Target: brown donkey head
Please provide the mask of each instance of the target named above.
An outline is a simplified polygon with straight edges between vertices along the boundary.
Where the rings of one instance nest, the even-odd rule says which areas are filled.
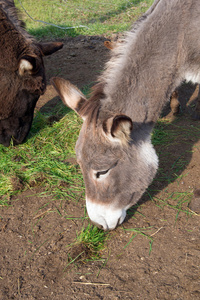
[[[0,16],[1,20],[0,25],[0,42],[1,46],[0,55],[0,70],[1,74],[0,79],[0,88],[1,92],[0,97],[0,145],[9,146],[12,138],[14,144],[22,143],[28,134],[31,126],[36,103],[40,96],[45,92],[46,84],[45,71],[43,61],[44,56],[49,55],[62,48],[63,44],[59,42],[39,43],[32,38],[24,29],[23,24],[18,18],[17,11],[12,0],[8,1],[0,0]]]

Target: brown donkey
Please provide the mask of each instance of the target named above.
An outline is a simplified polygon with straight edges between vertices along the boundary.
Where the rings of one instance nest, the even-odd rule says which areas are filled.
[[[12,139],[14,145],[22,143],[28,135],[32,123],[35,105],[40,96],[45,93],[46,85],[45,70],[43,60],[43,56],[50,55],[62,48],[63,44],[59,42],[39,43],[25,31],[23,22],[18,17],[18,13],[13,0],[0,0],[0,84],[0,145],[9,146]]]
[[[167,101],[174,90],[184,79],[200,83],[200,40],[198,32],[200,25],[200,2],[196,0],[156,0],[149,10],[134,24],[132,29],[127,35],[124,42],[116,46],[111,53],[111,58],[93,91],[92,97],[88,101],[79,90],[67,81],[60,78],[54,78],[52,82],[65,104],[75,110],[84,120],[76,146],[77,160],[82,170],[86,188],[86,205],[89,217],[95,223],[105,229],[114,229],[117,225],[122,223],[126,215],[126,210],[138,201],[156,174],[159,160],[151,143],[151,133],[154,125]]]

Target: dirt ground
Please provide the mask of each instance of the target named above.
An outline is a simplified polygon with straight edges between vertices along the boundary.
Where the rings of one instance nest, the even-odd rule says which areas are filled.
[[[102,260],[84,263],[73,263],[68,266],[69,249],[67,245],[74,242],[77,233],[85,223],[81,219],[84,215],[85,199],[80,199],[78,203],[53,199],[49,196],[42,196],[42,190],[38,188],[26,191],[12,198],[10,202],[11,206],[0,210],[0,300],[21,299],[50,299],[54,300],[79,299],[170,299],[183,300],[200,299],[200,239],[199,214],[190,214],[182,211],[177,215],[178,210],[173,208],[173,199],[168,201],[170,205],[163,205],[155,199],[166,199],[170,193],[184,193],[200,187],[200,142],[198,136],[187,134],[187,129],[196,128],[199,121],[195,120],[189,115],[183,114],[165,130],[176,130],[177,139],[175,144],[171,143],[163,149],[161,145],[155,146],[160,158],[160,167],[163,173],[159,172],[150,188],[154,191],[154,200],[150,200],[147,193],[143,196],[138,208],[130,211],[129,216],[122,225],[113,231],[104,251],[101,256],[107,258],[103,265]],[[95,81],[109,55],[109,51],[103,45],[103,38],[97,37],[78,37],[65,40],[64,48],[57,53],[46,58],[45,63],[47,71],[47,77],[60,76],[70,80],[80,88]],[[48,85],[47,93],[38,101],[37,109],[50,109],[59,100],[52,87]],[[169,166],[181,158],[184,163],[184,168],[177,170],[178,182],[173,180],[168,183],[159,179],[164,175],[170,174]],[[149,255],[150,246],[148,238],[139,234],[134,238],[135,232],[124,230],[132,228],[150,228],[146,233],[153,238],[152,250]],[[185,85],[180,91],[182,100],[188,99],[193,91],[193,87]],[[187,211],[188,201],[182,208]],[[79,252],[70,254],[74,259]],[[74,220],[67,220],[65,216],[71,216]],[[130,244],[124,249],[132,237]]]

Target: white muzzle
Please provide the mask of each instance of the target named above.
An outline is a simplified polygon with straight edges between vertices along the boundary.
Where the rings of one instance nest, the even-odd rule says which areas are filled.
[[[111,230],[115,228],[115,227],[123,222],[126,216],[126,210],[124,209],[117,209],[113,206],[104,204],[106,205],[96,203],[92,201],[86,197],[86,206],[88,214],[90,219],[95,225],[100,226],[105,230]]]

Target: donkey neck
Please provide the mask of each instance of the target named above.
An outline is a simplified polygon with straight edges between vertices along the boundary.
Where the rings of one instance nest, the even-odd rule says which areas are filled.
[[[169,99],[170,95],[183,79],[184,54],[181,50],[184,42],[184,29],[187,25],[183,15],[176,16],[176,6],[181,3],[178,1],[165,0],[160,2],[153,11],[136,26],[133,29],[126,37],[124,42],[114,50],[111,60],[107,63],[107,67],[103,74],[105,85],[104,91],[106,96],[101,102],[101,110],[100,115],[111,113],[116,114],[120,113],[128,115],[134,122],[143,123],[155,122],[158,118],[164,106]]]

